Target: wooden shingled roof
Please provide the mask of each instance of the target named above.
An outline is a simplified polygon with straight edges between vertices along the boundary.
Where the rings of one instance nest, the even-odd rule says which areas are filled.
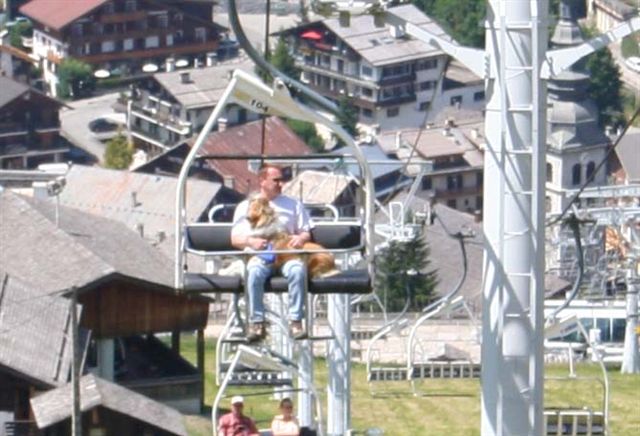
[[[7,274],[0,268],[0,371],[4,368],[38,386],[45,387],[60,386],[68,381],[71,358],[71,350],[70,343],[67,339],[69,333],[70,302],[58,293],[42,294],[37,288]]]
[[[61,206],[58,212],[59,222],[56,226],[56,209],[53,201],[35,199],[21,196],[5,191],[0,194],[1,225],[0,230],[0,267],[21,278],[27,278],[44,293],[74,286],[81,288],[101,281],[115,274],[153,285],[158,289],[173,293],[173,273],[171,260],[155,249],[133,231],[120,223]]]
[[[80,381],[80,393],[81,409],[84,413],[97,407],[103,407],[118,413],[146,423],[171,434],[183,436],[187,435],[183,416],[176,410],[135,392],[90,374],[82,377]],[[70,419],[72,408],[71,383],[61,387],[50,391],[31,399],[31,405],[38,428],[43,429],[66,419]]]

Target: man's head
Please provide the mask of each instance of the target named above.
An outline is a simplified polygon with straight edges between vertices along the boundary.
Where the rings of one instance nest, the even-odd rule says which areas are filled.
[[[272,165],[267,164],[261,168],[259,174],[260,192],[267,200],[272,200],[281,194],[284,181],[282,168]]]
[[[243,408],[244,404],[244,400],[242,396],[233,396],[231,400],[232,412],[236,415],[242,415]]]

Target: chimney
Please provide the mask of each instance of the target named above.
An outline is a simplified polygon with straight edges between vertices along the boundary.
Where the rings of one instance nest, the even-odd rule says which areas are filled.
[[[137,201],[137,193],[136,191],[132,191],[131,193],[132,207],[136,208],[139,204]]]
[[[402,133],[399,131],[396,132],[395,143],[395,149],[396,151],[400,149],[402,144]]]
[[[404,30],[399,26],[390,26],[389,31],[391,36],[396,39],[401,38],[404,36]]]
[[[206,55],[206,66],[208,67],[213,66],[217,64],[217,53],[215,52],[208,52]]]
[[[136,229],[138,232],[140,236],[140,237],[144,238],[144,224],[142,223],[137,223],[136,225]]]
[[[165,68],[166,72],[172,72],[174,71],[176,66],[175,63],[175,59],[172,57],[170,57],[166,59],[165,64]]]
[[[218,130],[219,132],[223,132],[227,129],[228,121],[226,118],[219,118],[218,121]]]
[[[480,135],[479,133],[479,129],[475,127],[471,129],[471,138],[475,140],[477,140],[478,139]]]
[[[191,83],[190,74],[188,71],[184,71],[180,73],[181,83],[185,84],[187,83]]]

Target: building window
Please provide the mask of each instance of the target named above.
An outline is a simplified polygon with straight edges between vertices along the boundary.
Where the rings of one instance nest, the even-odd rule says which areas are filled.
[[[103,41],[101,45],[101,49],[102,53],[109,53],[115,51],[115,45],[114,41]]]
[[[572,183],[575,187],[575,185],[579,185],[581,182],[581,165],[579,164],[575,164],[572,168]]]
[[[449,208],[456,209],[457,204],[456,199],[450,199],[448,200],[447,201],[447,205]]]
[[[424,178],[423,176],[421,183],[423,191],[424,190],[431,190],[432,188],[432,178],[430,177],[425,176]]]
[[[546,166],[546,181],[549,182],[553,182],[553,166],[549,163],[547,163]]]
[[[132,38],[128,38],[123,41],[123,50],[126,51],[130,51],[134,49],[134,41]]]
[[[431,104],[430,100],[425,102],[420,102],[418,109],[418,110],[423,112],[428,110],[430,108]]]
[[[99,35],[103,34],[104,30],[102,23],[92,23],[92,29],[93,33]]]
[[[166,46],[173,46],[174,42],[174,38],[173,35],[167,35],[166,38]]]
[[[322,55],[321,60],[321,64],[324,66],[329,67],[331,63],[331,59],[329,55]]]
[[[72,26],[71,30],[72,36],[82,36],[83,34],[83,27],[82,23],[74,23]]]
[[[362,66],[361,69],[361,74],[364,76],[368,77],[372,77],[373,75],[373,71],[371,67],[366,66]]]
[[[479,188],[483,186],[483,174],[482,172],[478,172],[477,174],[476,172],[476,187]]]
[[[369,118],[373,117],[373,113],[371,109],[363,108],[362,113],[363,116]]]
[[[159,28],[167,28],[168,26],[168,16],[166,12],[157,16],[157,24]]]
[[[154,48],[159,47],[159,37],[157,36],[150,36],[145,38],[145,48]]]
[[[476,209],[478,210],[482,210],[483,206],[483,200],[481,196],[476,196]]]
[[[419,90],[422,91],[430,90],[434,88],[436,83],[435,81],[427,81],[419,83]]]
[[[113,14],[114,12],[114,4],[111,2],[107,3],[103,6],[103,12],[106,14]]]
[[[399,108],[397,107],[393,108],[391,108],[387,109],[387,117],[390,118],[397,117],[399,114]]]
[[[368,97],[372,97],[373,95],[373,90],[369,88],[365,88],[363,87],[361,92],[363,96]]]
[[[428,59],[430,60],[425,60],[417,62],[415,69],[417,71],[432,69],[437,68],[438,64],[438,60],[436,59]]]
[[[337,70],[339,73],[343,73],[344,71],[344,61],[340,59],[338,59],[337,62]]]
[[[128,12],[132,12],[136,11],[137,7],[137,5],[136,0],[127,0],[125,4],[125,11]]]
[[[595,175],[595,168],[596,166],[594,162],[592,161],[590,161],[587,165],[586,171],[586,175],[587,179],[585,179],[589,182],[592,182]]]
[[[447,176],[447,189],[450,190],[457,190],[462,188],[463,186],[463,178],[461,174],[456,174],[458,175],[451,175]]]
[[[485,99],[485,92],[483,91],[479,91],[474,93],[473,98],[474,102],[484,101],[483,100]]]
[[[461,95],[457,95],[459,96],[455,96],[451,97],[450,101],[450,105],[453,106],[459,106],[462,104],[463,98]]]
[[[195,38],[197,42],[201,42],[201,43],[206,41],[206,29],[203,27],[198,27],[196,28],[195,29]]]

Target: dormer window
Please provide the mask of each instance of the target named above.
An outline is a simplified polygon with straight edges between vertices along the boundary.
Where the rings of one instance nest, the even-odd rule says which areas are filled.
[[[125,11],[128,12],[133,12],[137,10],[137,1],[135,0],[127,0],[125,4]]]
[[[108,14],[113,14],[114,12],[114,4],[111,2],[104,4],[102,11],[103,9],[103,13]]]

